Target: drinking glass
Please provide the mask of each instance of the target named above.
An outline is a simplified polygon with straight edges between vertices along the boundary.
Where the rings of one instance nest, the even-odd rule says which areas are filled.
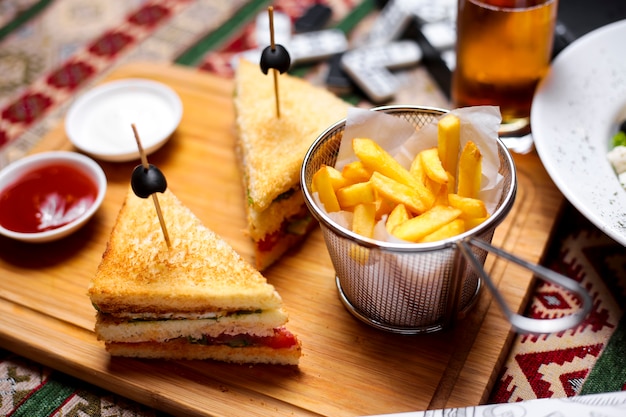
[[[500,132],[501,136],[522,136],[530,132],[530,110],[533,97],[537,84],[548,70],[552,52],[554,30],[557,12],[558,0],[458,0],[456,62],[452,83],[452,99],[456,107],[483,105],[499,105],[502,116],[502,126]]]

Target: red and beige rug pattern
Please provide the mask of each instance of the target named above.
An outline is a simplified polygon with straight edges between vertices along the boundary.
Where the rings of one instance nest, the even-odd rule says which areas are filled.
[[[518,335],[503,369],[501,377],[492,393],[491,402],[512,402],[540,398],[564,398],[586,393],[603,392],[604,388],[596,378],[587,379],[598,363],[597,372],[605,372],[605,378],[613,377],[611,391],[626,390],[626,369],[623,364],[612,365],[626,356],[626,346],[621,341],[626,330],[622,319],[626,304],[626,258],[624,248],[600,232],[568,204],[561,217],[552,243],[546,254],[546,266],[578,281],[586,288],[593,300],[592,310],[588,317],[577,327],[560,333],[545,335]],[[578,307],[576,299],[559,287],[539,281],[529,305],[527,315],[534,318],[551,318],[568,314]],[[613,348],[605,352],[609,343]]]
[[[223,32],[210,49],[200,52],[191,65],[229,77],[227,63],[233,54],[253,46],[254,17],[270,2],[257,0],[240,0],[225,2],[214,0],[133,0],[122,2],[99,0],[22,0],[0,4],[1,24],[7,27],[9,21],[23,18],[28,10],[39,4],[42,8],[9,33],[0,32],[0,127],[0,164],[18,158],[30,149],[46,131],[57,124],[73,98],[90,87],[118,65],[134,60],[175,62],[193,46],[200,44],[213,34]],[[489,402],[513,402],[538,398],[561,398],[587,393],[626,390],[626,349],[623,313],[626,306],[626,256],[623,248],[601,233],[570,206],[566,204],[545,259],[546,265],[581,282],[592,296],[594,304],[590,316],[577,328],[556,334],[538,336],[518,335],[490,398]],[[45,415],[59,416],[72,414],[141,416],[160,415],[154,411],[0,349],[0,416]],[[575,298],[558,288],[539,281],[528,307],[528,316],[546,318],[567,314],[577,307]],[[333,8],[333,19],[338,22],[356,18],[352,12],[357,7],[370,7],[369,12],[354,25],[353,36],[358,36],[375,17],[375,0],[333,0],[325,2]],[[277,9],[295,18],[315,0],[279,0],[273,3]],[[413,97],[431,97],[432,102],[420,104],[446,106],[440,93],[433,94],[434,83],[414,85]],[[228,20],[237,13],[248,18],[242,27]]]

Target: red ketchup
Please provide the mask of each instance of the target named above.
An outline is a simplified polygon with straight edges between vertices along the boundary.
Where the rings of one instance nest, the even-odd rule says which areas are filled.
[[[28,172],[20,177],[13,183],[0,192],[0,224],[5,228],[16,232],[27,233],[35,233],[58,228],[76,219],[86,212],[93,204],[97,196],[97,185],[90,177],[71,165],[60,163],[51,163]]]

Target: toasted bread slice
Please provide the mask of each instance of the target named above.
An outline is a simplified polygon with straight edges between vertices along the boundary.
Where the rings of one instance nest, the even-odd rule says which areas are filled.
[[[248,232],[255,245],[256,266],[260,270],[264,270],[305,235],[312,228],[302,222],[313,222],[305,208],[299,182],[300,171],[304,156],[315,139],[331,125],[346,117],[349,105],[329,91],[311,84],[305,80],[285,74],[279,75],[280,117],[276,115],[274,80],[262,72],[258,66],[246,60],[240,60],[235,75],[235,98],[236,124],[238,136],[237,149],[245,190],[249,227]],[[290,244],[279,244],[284,239],[288,239]],[[293,228],[293,223],[298,223],[299,227]]]
[[[282,303],[280,296],[259,272],[236,253],[232,247],[208,228],[168,190],[158,196],[171,241],[171,249],[166,246],[152,200],[139,198],[130,189],[118,217],[102,259],[88,290],[92,303],[103,313],[155,313],[225,311],[246,311],[280,309]]]

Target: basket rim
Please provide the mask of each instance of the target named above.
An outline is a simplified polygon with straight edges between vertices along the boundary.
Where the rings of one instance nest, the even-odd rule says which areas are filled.
[[[360,246],[392,252],[424,252],[444,249],[457,246],[457,242],[481,235],[490,229],[495,229],[506,217],[514,203],[517,191],[517,173],[512,154],[498,135],[497,144],[499,149],[504,155],[511,172],[511,185],[502,202],[487,220],[472,229],[458,235],[440,241],[423,243],[401,242],[387,242],[365,237],[341,226],[329,217],[327,213],[315,204],[309,185],[306,181],[306,167],[315,152],[331,135],[345,126],[347,118],[343,118],[326,129],[316,138],[307,151],[302,162],[300,180],[305,202],[309,210],[322,226],[327,228],[337,235],[349,239]],[[386,105],[371,108],[370,111],[382,111],[390,114],[412,112],[418,112],[443,116],[451,111],[437,107],[410,105]]]

